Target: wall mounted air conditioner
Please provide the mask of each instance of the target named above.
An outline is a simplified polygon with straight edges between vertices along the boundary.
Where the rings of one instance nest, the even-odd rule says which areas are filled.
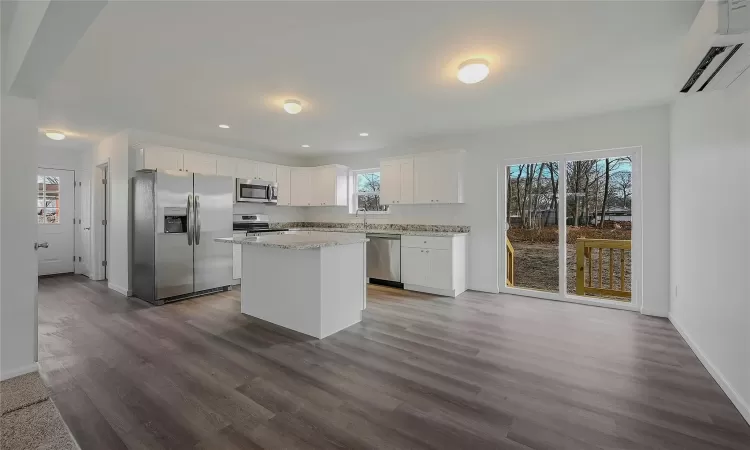
[[[681,93],[692,93],[724,89],[730,86],[739,80],[750,76],[750,4],[750,0],[721,0],[717,2],[708,1],[704,3],[695,20],[688,36],[685,55],[687,80],[683,79]]]

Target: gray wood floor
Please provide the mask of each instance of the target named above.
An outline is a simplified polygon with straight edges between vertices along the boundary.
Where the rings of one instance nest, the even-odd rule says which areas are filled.
[[[162,448],[191,449],[313,448],[576,449],[750,449],[750,428],[668,321],[627,312],[556,302],[470,292],[452,299],[371,286],[364,322],[323,340],[306,338],[240,315],[238,290],[158,307],[122,296],[78,275],[39,279],[40,367],[63,417],[83,449]]]

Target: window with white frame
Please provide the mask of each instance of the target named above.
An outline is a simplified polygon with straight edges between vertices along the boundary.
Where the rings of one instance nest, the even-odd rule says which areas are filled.
[[[60,178],[55,176],[37,175],[38,192],[37,201],[37,215],[39,224],[59,224],[60,218]]]
[[[373,169],[357,170],[352,172],[352,179],[354,187],[354,194],[352,203],[352,213],[363,207],[367,212],[388,213],[388,205],[381,205],[380,200],[380,168]]]

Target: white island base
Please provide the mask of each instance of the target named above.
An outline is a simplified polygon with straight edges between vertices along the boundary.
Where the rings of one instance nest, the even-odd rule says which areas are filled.
[[[352,243],[337,243],[333,245],[301,249],[290,243],[287,248],[280,246],[242,245],[241,313],[317,338],[324,338],[361,321],[362,312],[366,305],[366,268],[365,263],[366,239],[360,239]],[[280,236],[272,240],[281,240]]]

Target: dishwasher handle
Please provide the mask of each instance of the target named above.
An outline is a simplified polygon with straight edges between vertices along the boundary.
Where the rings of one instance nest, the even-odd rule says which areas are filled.
[[[387,234],[375,234],[370,233],[366,234],[367,239],[368,238],[377,238],[384,239],[397,240],[401,240],[401,236],[399,235]]]

